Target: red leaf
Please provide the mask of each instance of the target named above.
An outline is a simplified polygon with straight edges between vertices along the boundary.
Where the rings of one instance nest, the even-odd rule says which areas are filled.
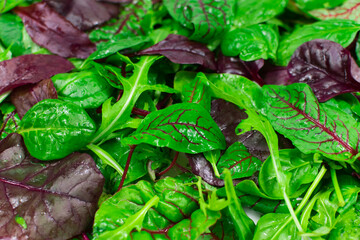
[[[27,7],[19,7],[14,10],[22,19],[28,33],[34,42],[47,49],[53,53],[63,57],[74,57],[83,59],[87,58],[90,54],[96,50],[95,44],[90,41],[88,36],[75,27],[63,17],[57,13],[45,3],[37,3]]]
[[[69,71],[73,69],[74,67],[70,62],[63,58],[58,56],[52,55],[25,55],[1,62],[0,63],[0,94],[20,86],[31,83],[36,83],[40,81],[51,77],[56,74],[60,73],[64,73]]]

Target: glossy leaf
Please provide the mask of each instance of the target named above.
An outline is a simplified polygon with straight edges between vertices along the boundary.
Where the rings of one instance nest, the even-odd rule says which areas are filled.
[[[217,165],[219,172],[223,172],[225,168],[230,170],[232,179],[243,178],[252,176],[256,171],[260,170],[262,163],[259,159],[251,155],[243,144],[239,142],[235,142],[235,143],[231,145],[221,157],[218,162]]]
[[[305,11],[320,9],[325,7],[330,8],[334,8],[340,5],[346,1],[347,0],[326,0],[322,1],[314,0],[294,0],[294,1],[299,8]]]
[[[13,238],[20,239],[34,239],[38,240],[47,239],[68,239],[80,234],[87,229],[92,222],[93,217],[97,208],[97,202],[102,191],[104,180],[95,165],[91,157],[86,154],[75,153],[59,161],[48,164],[40,164],[39,161],[30,156],[25,147],[20,135],[16,134],[12,134],[1,142],[0,153],[0,183],[1,195],[0,193],[1,207],[0,234],[2,238],[9,239]],[[19,218],[23,218],[23,225],[26,224],[26,229],[19,224]]]
[[[299,83],[286,86],[264,86],[267,117],[277,131],[289,138],[293,143],[297,147],[304,153],[320,153],[331,159],[341,161],[355,161],[352,158],[358,154],[359,134],[358,125],[355,119],[354,119],[344,112],[331,106],[321,105],[318,103],[314,95],[308,85]]]
[[[260,25],[254,25],[244,28],[239,28],[226,33],[221,44],[221,48],[222,52],[225,56],[235,56],[239,55],[240,59],[244,61],[252,61],[262,59],[275,59],[279,40],[279,35],[277,31],[274,27],[275,26],[262,24]]]
[[[141,51],[138,53],[141,55],[145,54],[150,55],[160,54],[166,57],[171,61],[175,63],[184,64],[198,64],[210,69],[215,70],[216,68],[214,54],[203,44],[188,40],[188,38],[180,35],[171,34],[164,40],[151,47]]]
[[[64,17],[76,27],[83,31],[91,29],[96,26],[101,25],[112,18],[112,17],[116,17],[119,11],[119,6],[97,2],[96,0],[45,0],[54,10]]]
[[[284,66],[288,64],[292,55],[299,46],[308,41],[319,39],[324,39],[336,42],[345,47],[349,46],[351,44],[360,28],[360,25],[355,22],[351,20],[333,19],[335,20],[330,20],[320,21],[312,24],[306,25],[296,30],[289,35],[285,37],[280,41],[278,50],[277,59],[277,64]]]
[[[233,15],[232,8],[234,4],[233,0],[218,1],[204,0],[187,0],[183,1],[165,0],[164,4],[173,18],[181,24],[187,27],[194,30],[193,35],[189,38],[199,41],[205,42],[218,37],[228,29],[232,19]]]
[[[19,5],[25,2],[25,0],[14,0],[10,1],[4,0],[0,0],[0,14],[2,14],[8,11],[9,11]]]
[[[358,16],[360,13],[360,1],[356,0],[345,0],[343,4],[334,8],[320,8],[309,11],[308,13],[314,17],[318,19],[324,20],[329,19],[347,19],[351,20],[358,21]]]
[[[26,84],[35,83],[39,82],[42,80],[49,78],[55,74],[67,72],[73,69],[73,65],[68,61],[62,57],[51,55],[26,55],[18,57],[12,59],[0,62],[0,93],[3,93],[7,91]],[[23,67],[18,68],[19,64]]]
[[[188,153],[196,153],[208,151],[216,149],[224,149],[226,145],[224,137],[217,125],[211,118],[210,114],[202,107],[197,104],[191,103],[184,103],[180,104],[175,104],[165,109],[150,113],[143,121],[134,134],[123,140],[123,144],[133,144],[146,143],[157,146],[168,147],[177,151]]]
[[[206,109],[210,109],[211,107],[211,98],[208,92],[207,80],[205,75],[202,73],[198,73],[194,80],[187,84],[183,86],[182,91],[183,102],[195,103],[199,104],[205,108]]]
[[[344,239],[358,239],[360,236],[360,231],[359,227],[360,221],[360,215],[358,210],[354,208],[351,208],[347,213],[343,214],[337,222],[334,228],[330,233],[329,240]]]
[[[56,89],[58,93],[59,99],[78,105],[83,108],[97,108],[111,96],[113,89],[108,83],[106,79],[101,76],[95,71],[87,70],[88,71],[75,72],[73,73],[59,74],[51,78]]]
[[[237,0],[236,3],[236,8],[234,20],[234,24],[238,27],[244,27],[259,23],[264,22],[274,17],[282,12],[287,4],[287,0],[264,0],[260,1],[254,0]]]
[[[25,143],[31,155],[41,160],[52,160],[64,157],[88,144],[96,130],[96,125],[86,112],[81,108],[74,104],[55,99],[48,99],[40,102],[30,109],[25,115],[22,120],[19,132],[24,138]]]
[[[325,40],[314,40],[303,44],[294,53],[287,68],[290,78],[290,82],[293,83],[300,82],[309,84],[318,100],[322,102],[326,101],[338,95],[343,93],[360,91],[360,69],[351,56],[350,52],[337,43]]]
[[[1,125],[0,138],[1,139],[5,138],[7,136],[12,133],[14,133],[18,130],[20,122],[21,121],[18,114],[16,113],[15,106],[9,103],[4,103],[0,105],[0,110],[3,116]]]
[[[18,114],[21,119],[29,109],[37,103],[45,99],[57,99],[58,97],[56,90],[51,80],[52,79],[46,79],[34,84],[17,88],[11,94],[11,101],[15,106]]]
[[[22,19],[26,28],[26,30],[35,43],[47,49],[53,53],[63,57],[87,58],[90,54],[96,50],[95,44],[91,43],[87,35],[76,28],[69,22],[53,10],[45,3],[37,3],[27,7],[16,8],[16,12]]]

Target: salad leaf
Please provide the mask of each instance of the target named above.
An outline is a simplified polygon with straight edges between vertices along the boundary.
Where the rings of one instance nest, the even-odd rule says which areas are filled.
[[[184,85],[182,89],[182,92],[183,102],[195,103],[199,104],[208,110],[211,108],[211,98],[209,94],[208,93],[208,89],[206,76],[202,73],[198,73],[194,80],[189,83]]]
[[[16,13],[21,17],[28,33],[34,42],[43,47],[44,47],[53,53],[63,57],[68,57],[87,58],[90,54],[96,50],[95,46],[89,39],[87,35],[76,28],[69,22],[53,10],[45,3],[37,3],[27,7],[20,7],[16,9]]]
[[[61,239],[74,237],[84,231],[91,223],[97,207],[97,202],[100,196],[104,180],[102,176],[99,172],[90,156],[86,154],[74,153],[66,158],[50,164],[39,164],[39,161],[30,156],[23,143],[21,136],[17,134],[11,134],[0,143],[0,157],[2,160],[0,164],[0,185],[1,191],[0,198],[2,203],[0,207],[1,212],[0,231],[0,235],[4,238],[33,239]],[[27,227],[25,228],[19,224],[16,218],[22,218]]]
[[[0,93],[3,93],[14,88],[31,83],[36,83],[48,78],[56,74],[61,73],[67,72],[73,69],[74,66],[68,61],[62,57],[51,55],[24,55],[4,61],[0,62]],[[21,64],[22,68],[16,68]]]
[[[18,130],[20,121],[21,121],[18,114],[16,113],[15,106],[9,103],[3,103],[0,108],[1,112],[3,116],[1,127],[0,135],[0,139],[2,139],[6,137],[8,135],[12,133],[14,133]]]
[[[24,137],[25,144],[31,155],[41,160],[49,160],[60,159],[85,146],[91,139],[96,130],[96,127],[94,122],[82,108],[72,103],[67,103],[57,99],[47,99],[38,103],[27,112],[23,118],[18,132]]]
[[[311,0],[296,0],[294,1],[298,7],[304,10],[310,10],[319,9],[325,7],[329,8],[333,8],[338,6],[345,2],[347,0],[339,0],[331,1],[327,0],[323,1]]]
[[[345,0],[342,5],[338,6],[326,6],[326,8],[320,8],[314,9],[308,12],[310,15],[314,17],[322,20],[331,19],[348,19],[356,21],[358,20],[359,9],[359,5],[360,5],[358,0]]]

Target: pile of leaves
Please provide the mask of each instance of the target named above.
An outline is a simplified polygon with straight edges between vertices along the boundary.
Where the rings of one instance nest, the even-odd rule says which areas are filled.
[[[0,231],[0,239],[157,239],[253,239],[257,240],[278,239],[360,239],[360,233],[360,145],[360,67],[360,41],[357,36],[360,29],[360,0],[237,0],[42,0],[0,0]]]

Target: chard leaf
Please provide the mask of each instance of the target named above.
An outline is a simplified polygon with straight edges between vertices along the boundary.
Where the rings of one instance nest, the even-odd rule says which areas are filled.
[[[347,19],[351,20],[358,21],[358,16],[360,13],[360,4],[359,0],[339,0],[344,3],[343,4],[339,6],[328,6],[325,8],[317,8],[310,11],[308,13],[312,16],[318,19],[324,20],[329,19]]]
[[[325,7],[332,8],[336,7],[340,5],[347,0],[325,0],[321,1],[315,0],[294,0],[294,3],[301,9],[306,11],[323,8]]]
[[[336,42],[345,47],[349,46],[351,44],[360,28],[359,24],[351,20],[334,19],[330,20],[320,21],[312,24],[306,25],[302,27],[297,29],[289,35],[285,37],[280,41],[278,50],[277,59],[277,63],[282,66],[287,65],[292,55],[299,46],[308,41],[318,39],[324,39]]]
[[[266,105],[265,110],[268,119],[276,130],[291,140],[295,146],[304,153],[320,153],[329,158],[334,160],[351,162],[355,160],[355,156],[359,153],[359,136],[358,123],[350,116],[341,110],[333,107],[319,104],[316,99],[309,86],[301,83],[285,86],[264,86],[265,98]]]
[[[113,89],[108,83],[106,79],[99,75],[96,71],[92,70],[88,70],[84,71],[71,73],[58,74],[51,78],[58,93],[59,99],[76,104],[85,109],[90,108],[95,108],[99,107],[102,103],[110,97]]]
[[[18,131],[24,138],[25,143],[31,155],[41,160],[51,160],[63,158],[71,153],[84,147],[91,139],[96,130],[96,126],[94,122],[85,111],[83,108],[71,103],[67,103],[57,99],[47,99],[38,103],[29,110],[22,119],[19,131]]]
[[[253,25],[245,28],[241,28],[233,30],[227,33],[226,34],[221,44],[221,49],[224,55],[229,56],[235,56],[239,55],[240,59],[244,61],[252,61],[262,59],[275,59],[278,45],[279,41],[279,34],[273,25],[259,24],[261,25]]]
[[[238,27],[244,27],[252,25],[259,23],[264,22],[274,17],[282,12],[287,4],[287,0],[264,0],[260,1],[254,0],[237,0],[236,3],[236,8],[234,20],[234,25]]]
[[[4,138],[11,133],[15,133],[18,130],[20,122],[21,121],[18,114],[16,114],[15,106],[9,103],[4,103],[0,106],[0,110],[3,116],[2,121],[0,134],[0,139],[2,139]]]
[[[189,0],[181,1],[167,0],[163,2],[170,14],[174,19],[184,26],[190,29],[194,30],[194,32],[190,38],[194,40],[205,42],[213,39],[218,37],[222,34],[227,31],[231,22],[233,15],[232,9],[234,4],[233,0],[220,1],[204,0]]]
[[[39,82],[42,80],[49,78],[55,74],[67,72],[73,69],[73,65],[68,61],[62,57],[51,55],[26,55],[18,57],[12,59],[0,62],[0,93],[3,93],[7,91],[26,84],[35,83]],[[19,64],[23,67],[18,68]]]
[[[171,61],[175,63],[184,64],[199,64],[207,68],[214,70],[216,69],[215,58],[213,53],[204,45],[200,43],[188,40],[188,38],[184,36],[180,35],[170,34],[166,39],[158,43],[157,44],[139,52],[140,55],[146,54],[147,55],[153,55],[158,54],[162,55],[166,57]]]
[[[28,110],[37,103],[45,99],[57,99],[58,97],[56,90],[51,80],[52,79],[46,79],[34,84],[17,88],[11,93],[10,98],[11,96],[11,101],[14,105],[19,116],[21,119],[25,115]]]
[[[231,145],[221,157],[216,165],[221,173],[225,168],[230,170],[232,179],[248,177],[252,176],[255,172],[260,170],[262,163],[259,159],[251,155],[243,144],[239,142],[235,142],[235,143]]]
[[[193,103],[183,103],[181,104],[174,104],[162,110],[150,113],[143,121],[134,134],[127,138],[123,139],[123,144],[133,144],[146,143],[157,146],[170,148],[180,152],[191,153],[196,153],[219,149],[223,149],[226,147],[225,138],[216,124],[211,118],[210,114],[200,105]]]
[[[87,229],[92,222],[97,207],[97,203],[102,191],[104,180],[90,156],[86,154],[75,153],[59,161],[48,164],[42,164],[37,160],[30,156],[25,147],[20,135],[16,134],[12,134],[2,141],[0,145],[0,187],[1,191],[0,198],[1,203],[0,210],[1,219],[0,224],[0,237],[7,239],[37,239],[41,240],[50,239],[68,239],[80,234]],[[18,224],[20,217],[25,221],[27,227],[25,228]]]
[[[86,34],[82,32],[53,10],[45,3],[37,3],[27,7],[20,7],[16,9],[16,13],[22,18],[26,29],[32,40],[39,45],[47,49],[53,53],[66,58],[73,57],[85,59],[93,52],[96,50],[96,46],[91,42]]]
[[[182,92],[183,102],[195,103],[199,104],[208,110],[211,108],[211,97],[208,93],[208,86],[207,81],[208,81],[206,77],[203,73],[198,73],[194,79],[190,83],[186,84],[182,87]]]
[[[326,101],[338,95],[343,93],[360,91],[360,69],[351,56],[350,52],[337,43],[325,40],[313,40],[303,44],[296,50],[291,59],[287,68],[291,83],[301,82],[309,84],[320,103]]]

